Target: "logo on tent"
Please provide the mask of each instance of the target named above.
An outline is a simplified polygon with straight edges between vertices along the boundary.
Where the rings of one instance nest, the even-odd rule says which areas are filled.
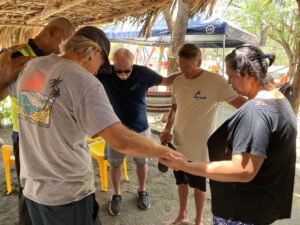
[[[209,34],[213,34],[215,30],[215,26],[214,25],[210,25],[206,27],[206,33]]]

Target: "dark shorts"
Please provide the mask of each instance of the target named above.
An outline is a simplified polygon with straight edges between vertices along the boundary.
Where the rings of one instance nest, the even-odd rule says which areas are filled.
[[[27,198],[25,199],[33,225],[50,225],[48,224],[55,225],[101,225],[101,223],[98,214],[99,207],[96,201],[94,193],[81,200],[64,205],[54,206],[49,206],[40,204],[33,201]]]
[[[176,180],[176,185],[183,184],[188,184],[191,188],[195,188],[198,189],[203,192],[206,192],[206,178],[205,178],[201,176],[197,176],[187,173],[183,171],[177,171],[173,170],[174,175]]]

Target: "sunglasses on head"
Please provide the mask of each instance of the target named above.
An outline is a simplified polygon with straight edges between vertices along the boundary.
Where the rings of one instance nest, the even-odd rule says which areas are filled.
[[[123,73],[127,74],[131,73],[131,70],[115,70],[116,73],[119,74]]]

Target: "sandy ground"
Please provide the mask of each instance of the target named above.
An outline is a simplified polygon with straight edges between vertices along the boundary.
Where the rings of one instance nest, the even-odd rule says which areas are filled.
[[[121,216],[111,216],[108,212],[108,204],[111,193],[111,182],[109,185],[109,192],[101,192],[101,187],[99,183],[99,176],[97,164],[94,162],[95,174],[95,185],[97,189],[96,194],[97,200],[100,205],[100,214],[103,225],[163,225],[172,219],[177,215],[178,205],[178,198],[176,185],[171,171],[165,174],[160,173],[157,169],[157,160],[153,159],[150,163],[149,167],[147,191],[148,191],[151,199],[151,208],[145,211],[141,210],[137,207],[136,198],[137,182],[135,172],[135,167],[133,161],[129,158],[128,163],[129,182],[123,180],[122,183],[123,198]],[[16,172],[14,166],[11,167],[12,175],[13,193],[10,195],[6,195],[4,170],[3,165],[2,154],[0,154],[0,225],[13,225],[17,224],[18,218],[17,208],[18,202],[16,189],[17,191],[18,184],[17,186]],[[279,225],[290,224],[300,224],[300,160],[298,160],[297,169],[292,218],[288,220],[284,220],[274,223]],[[207,200],[204,216],[204,224],[211,224],[210,202],[210,195],[208,189]],[[10,142],[10,129],[0,129],[0,137],[8,143]],[[195,215],[194,208],[193,196],[191,192],[190,199],[189,210],[190,220],[192,221]],[[157,136],[152,136],[157,139]]]

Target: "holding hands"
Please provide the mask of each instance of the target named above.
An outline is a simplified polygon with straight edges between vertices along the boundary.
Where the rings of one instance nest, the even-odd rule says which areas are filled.
[[[171,150],[168,156],[170,157],[161,157],[160,159],[160,163],[164,164],[166,166],[175,170],[180,170],[184,164],[187,163],[187,158],[186,160],[185,156],[178,152],[173,150]],[[170,143],[172,139],[172,134],[166,129],[161,132],[160,137],[161,143]]]
[[[180,153],[172,151],[174,152],[173,153],[181,154],[179,155],[174,154],[173,157],[167,158],[160,158],[160,163],[164,164],[166,166],[175,170],[182,170],[188,162],[186,158]]]
[[[171,148],[165,146],[168,150],[167,155],[163,157],[160,157],[160,163],[161,163],[168,167],[177,170],[181,170],[179,169],[183,167],[181,166],[188,162],[186,158],[182,153],[175,151],[175,149],[171,149]],[[172,145],[171,146],[174,148]]]

